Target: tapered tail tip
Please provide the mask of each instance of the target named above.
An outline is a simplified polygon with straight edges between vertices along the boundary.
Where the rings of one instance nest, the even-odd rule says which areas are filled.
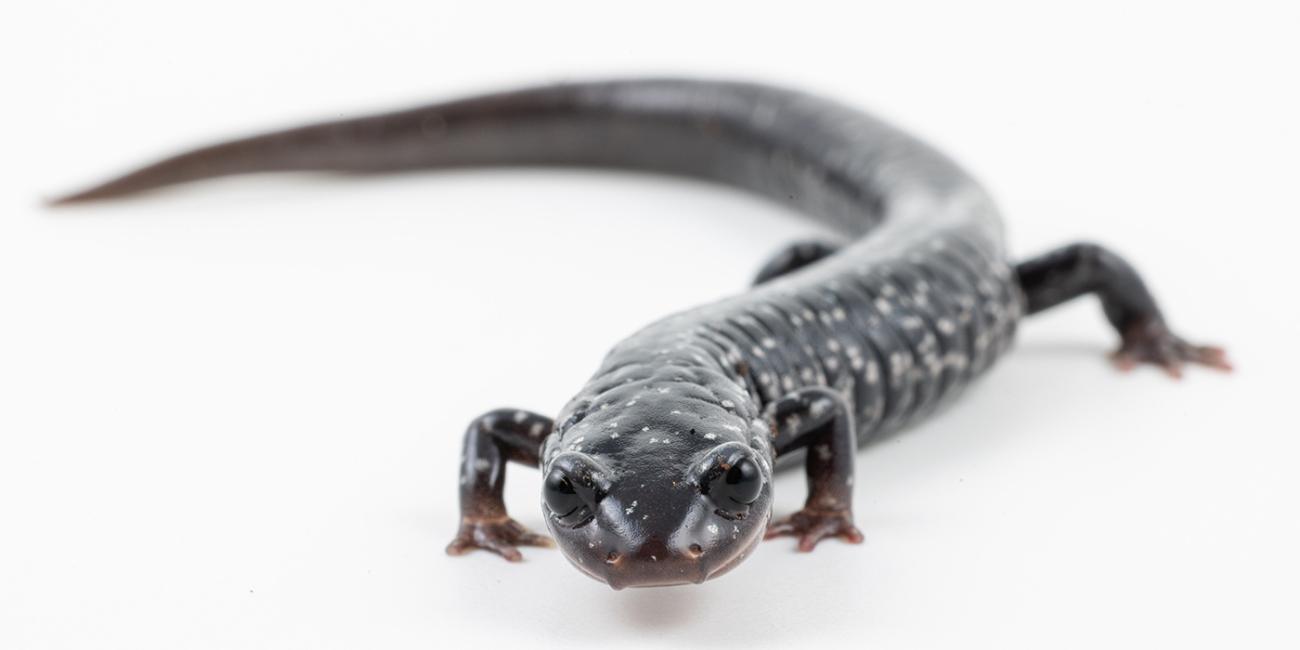
[[[46,197],[41,200],[41,204],[47,208],[57,208],[64,207],[89,200],[81,195],[83,193],[75,193],[73,194],[61,195],[50,197]]]
[[[107,183],[70,193],[56,195],[44,198],[43,203],[46,207],[53,208],[63,207],[121,196],[130,193],[130,189],[121,188],[112,183]]]

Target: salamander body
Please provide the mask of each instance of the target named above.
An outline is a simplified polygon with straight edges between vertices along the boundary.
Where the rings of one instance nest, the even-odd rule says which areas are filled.
[[[708,179],[770,197],[830,224],[842,240],[797,242],[775,256],[746,293],[659,319],[616,345],[586,385],[554,418],[515,409],[500,409],[474,419],[465,434],[460,477],[462,521],[449,553],[481,548],[519,560],[518,545],[551,543],[509,518],[501,496],[507,460],[541,468],[545,476],[542,504],[549,529],[566,557],[583,572],[616,588],[701,582],[736,567],[765,536],[798,535],[800,550],[811,550],[822,538],[863,539],[852,520],[853,451],[872,437],[905,427],[937,408],[986,371],[1010,347],[1019,319],[1080,295],[1097,295],[1123,343],[1114,358],[1123,367],[1150,361],[1176,375],[1184,361],[1228,368],[1222,349],[1189,344],[1170,332],[1154,300],[1130,265],[1100,246],[1079,243],[1016,265],[1008,260],[996,206],[980,185],[946,156],[865,113],[800,92],[747,83],[663,79],[566,84],[488,95],[383,115],[319,124],[242,139],[181,154],[64,199],[61,203],[107,198],[186,181],[238,173],[295,170],[364,172],[483,165],[557,165],[625,168]],[[810,490],[804,509],[772,523],[771,477],[779,458],[802,455]]]

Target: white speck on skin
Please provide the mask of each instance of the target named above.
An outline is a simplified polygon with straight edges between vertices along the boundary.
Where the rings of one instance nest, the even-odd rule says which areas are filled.
[[[829,401],[820,399],[813,402],[809,409],[810,415],[814,418],[820,418],[830,407]]]
[[[634,514],[633,513],[638,504],[638,500],[634,500],[629,507],[625,508],[625,514],[628,515]]]
[[[711,534],[717,535],[719,531],[718,525],[714,524],[708,524],[707,528]]]
[[[831,459],[833,454],[829,446],[824,444],[815,446],[815,451],[820,459],[824,461],[827,461]]]

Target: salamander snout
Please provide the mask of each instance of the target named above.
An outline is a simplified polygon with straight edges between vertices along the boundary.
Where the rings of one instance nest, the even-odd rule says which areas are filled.
[[[630,586],[649,586],[700,583],[709,578],[713,568],[709,562],[703,559],[705,549],[697,541],[685,546],[670,540],[652,538],[625,552],[612,551],[607,554],[601,578],[613,588],[620,589]]]
[[[727,572],[746,557],[762,538],[770,513],[770,468],[747,446],[730,442],[691,456],[689,467],[677,462],[670,465],[663,456],[616,472],[606,470],[598,459],[582,454],[564,453],[551,464],[544,489],[550,529],[564,555],[586,574],[615,588],[699,583]]]

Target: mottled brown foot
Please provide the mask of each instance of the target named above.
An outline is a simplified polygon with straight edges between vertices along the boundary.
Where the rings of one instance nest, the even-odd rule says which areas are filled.
[[[765,539],[772,539],[779,536],[795,536],[799,538],[798,548],[799,552],[811,552],[820,540],[831,537],[838,537],[850,543],[857,544],[862,542],[864,538],[861,532],[853,525],[851,512],[844,510],[826,511],[804,508],[786,519],[770,524],[765,534]]]
[[[1184,364],[1189,363],[1203,365],[1222,371],[1231,371],[1232,367],[1223,348],[1191,344],[1171,332],[1162,321],[1149,321],[1135,324],[1124,333],[1121,347],[1111,355],[1111,359],[1120,370],[1127,371],[1144,362],[1160,366],[1171,378],[1181,378]]]
[[[447,546],[446,551],[449,555],[458,556],[476,548],[486,550],[497,554],[511,562],[520,562],[523,558],[517,547],[522,545],[544,547],[551,547],[555,544],[549,537],[531,532],[525,527],[509,517],[488,520],[464,518],[455,539]]]

